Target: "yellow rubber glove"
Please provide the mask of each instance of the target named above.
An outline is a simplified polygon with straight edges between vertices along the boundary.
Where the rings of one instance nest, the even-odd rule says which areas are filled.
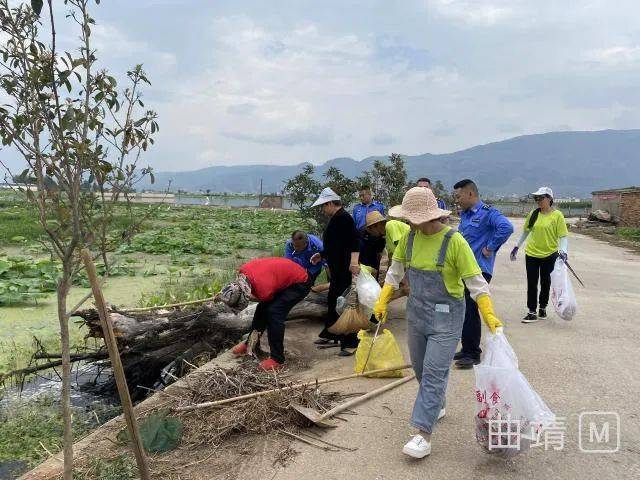
[[[484,295],[479,296],[476,300],[479,310],[485,323],[493,334],[496,334],[496,329],[503,326],[502,322],[499,320],[495,314],[492,301],[489,295],[484,294]]]
[[[387,318],[387,306],[390,300],[393,295],[394,289],[392,285],[385,283],[381,290],[380,294],[374,305],[373,313],[376,319],[381,323],[385,323]]]

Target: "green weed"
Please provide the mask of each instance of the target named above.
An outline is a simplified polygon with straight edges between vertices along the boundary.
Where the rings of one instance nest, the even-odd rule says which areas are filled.
[[[56,263],[47,259],[35,260],[29,257],[0,255],[0,306],[14,303],[18,303],[37,299],[43,297],[45,293],[55,291],[58,274],[58,268]]]
[[[275,245],[283,245],[293,230],[307,226],[307,222],[297,214],[289,212],[277,212],[254,210],[201,209],[192,208],[188,210],[161,211],[158,215],[159,219],[172,220],[173,224],[149,230],[134,237],[130,244],[119,249],[121,253],[140,252],[155,254],[170,254],[174,256],[184,255],[189,256],[206,254],[218,256],[230,256],[239,250],[270,250]]]
[[[627,240],[631,240],[631,241],[640,243],[640,228],[622,227],[617,229],[617,235],[622,238]]]
[[[55,453],[61,449],[63,431],[63,424],[59,404],[49,396],[23,402],[12,402],[0,411],[0,461],[17,460],[25,461],[29,466],[33,466],[45,459],[49,455],[43,446],[50,452]],[[78,409],[74,410],[73,419],[74,438],[79,438],[97,426],[96,415],[104,422],[120,413],[119,407],[106,407],[101,412],[91,413]]]
[[[108,460],[97,458],[90,459],[88,465],[81,467],[74,468],[74,477],[83,480],[132,480],[138,478],[137,468],[135,460],[131,456],[125,455],[120,455]]]
[[[283,257],[285,253],[285,243],[280,243],[273,247],[272,252],[272,256],[277,257]]]
[[[177,280],[170,280],[164,283],[161,290],[151,293],[143,294],[138,302],[139,306],[144,307],[164,305],[208,298],[213,297],[225,285],[235,277],[236,273],[236,269],[228,269],[214,272],[211,271],[199,273],[190,278],[184,277]]]
[[[45,233],[38,222],[35,210],[27,203],[9,199],[11,197],[0,197],[0,244],[11,244],[24,243],[40,239]],[[16,241],[17,236],[22,238]]]
[[[49,259],[35,259],[23,256],[11,256],[0,254],[0,306],[35,301],[48,295],[45,294],[55,291],[60,271],[60,263]],[[109,277],[125,276],[135,276],[135,269],[129,264],[115,264],[110,267]],[[74,285],[79,285],[88,289],[89,284],[86,272],[84,270],[74,278]],[[96,268],[98,275],[102,276],[107,272],[103,262],[96,262]]]

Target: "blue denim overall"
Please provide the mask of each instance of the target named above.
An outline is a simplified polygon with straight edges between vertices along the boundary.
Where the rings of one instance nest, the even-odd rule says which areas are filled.
[[[409,267],[408,274],[411,291],[407,304],[408,343],[412,365],[417,379],[420,385],[410,421],[411,425],[430,434],[445,403],[445,394],[451,365],[462,331],[465,312],[465,300],[452,297],[448,292],[442,276],[446,254],[451,238],[456,231],[452,229],[445,234],[438,257],[436,271],[427,271]],[[407,263],[411,262],[415,230],[409,234],[406,256]]]

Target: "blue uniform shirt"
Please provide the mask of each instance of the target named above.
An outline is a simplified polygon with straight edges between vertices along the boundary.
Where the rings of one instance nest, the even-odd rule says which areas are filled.
[[[322,240],[312,234],[308,234],[308,244],[305,250],[297,253],[294,249],[293,244],[291,239],[287,240],[285,248],[285,258],[289,258],[307,270],[309,274],[316,277],[320,272],[324,263],[322,260],[317,265],[312,265],[310,259],[316,253],[322,253],[324,249]]]
[[[439,208],[443,210],[447,210],[447,209],[446,205],[444,201],[440,199],[437,199],[437,203]]]
[[[493,270],[496,254],[499,249],[508,239],[514,230],[513,226],[509,220],[497,209],[480,201],[473,207],[461,212],[461,219],[459,227],[459,231],[467,241],[471,247],[483,273],[487,273],[493,276]],[[485,247],[493,253],[489,258],[485,257],[481,250]]]
[[[358,231],[363,231],[365,227],[367,214],[373,211],[378,211],[384,216],[384,205],[376,200],[372,200],[372,203],[367,206],[363,204],[357,204],[354,208],[353,213],[353,217]]]

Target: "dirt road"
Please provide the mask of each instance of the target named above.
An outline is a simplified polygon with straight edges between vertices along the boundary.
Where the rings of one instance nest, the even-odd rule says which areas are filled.
[[[538,448],[509,461],[498,460],[483,453],[474,441],[474,371],[452,370],[447,396],[447,415],[434,431],[432,455],[422,460],[413,460],[402,454],[401,449],[412,432],[408,422],[418,384],[412,382],[355,409],[359,413],[322,437],[329,441],[358,448],[357,452],[325,452],[296,443],[295,448],[301,452],[288,466],[277,471],[267,467],[262,478],[291,479],[492,479],[623,479],[640,478],[640,377],[638,373],[640,332],[640,256],[581,235],[570,234],[570,260],[588,287],[576,287],[580,311],[572,322],[565,322],[551,313],[548,320],[528,325],[519,322],[525,311],[525,278],[524,257],[511,264],[507,255],[516,238],[511,240],[499,254],[492,289],[498,314],[507,325],[506,333],[520,360],[520,367],[529,381],[556,414],[564,419],[563,446],[558,450]],[[579,447],[579,414],[592,411],[614,411],[620,416],[620,444],[618,453],[583,453]],[[313,355],[323,362],[314,362],[312,376],[334,375],[351,372],[353,360],[335,358],[329,350]],[[408,360],[403,300],[394,303],[389,327],[397,337]],[[302,341],[303,325],[293,325],[287,330],[292,350],[308,348],[310,340]],[[389,380],[355,380],[342,387],[346,390],[365,392]],[[610,443],[597,445],[589,442],[588,428],[583,438],[585,448],[614,448],[616,438],[615,415],[610,424]],[[521,229],[522,220],[515,219],[516,232]]]

